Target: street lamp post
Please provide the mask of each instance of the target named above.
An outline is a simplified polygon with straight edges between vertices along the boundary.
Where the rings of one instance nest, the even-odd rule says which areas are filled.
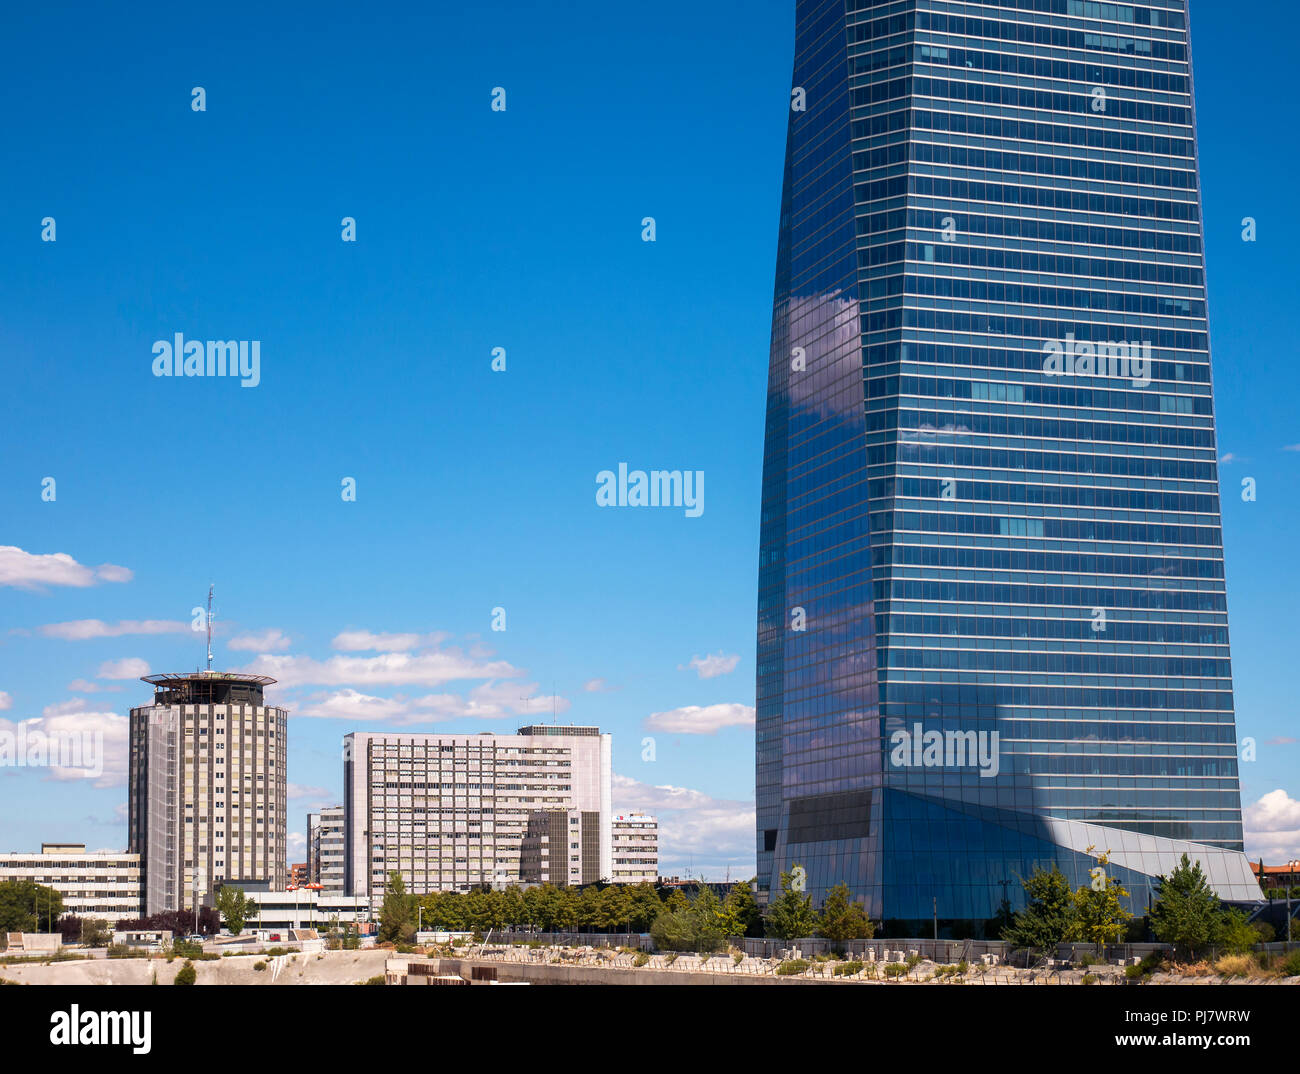
[[[1291,880],[1295,874],[1297,865],[1300,863],[1293,859],[1288,864],[1287,876],[1285,878],[1286,890],[1287,943],[1289,944],[1292,940],[1292,929],[1291,898],[1290,894],[1291,888]]]

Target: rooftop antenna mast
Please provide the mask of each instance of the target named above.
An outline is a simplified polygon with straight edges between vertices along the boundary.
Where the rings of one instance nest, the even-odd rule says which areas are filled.
[[[213,653],[212,648],[212,606],[214,586],[210,583],[207,601],[206,628],[207,642],[207,670],[210,674],[212,670]]]

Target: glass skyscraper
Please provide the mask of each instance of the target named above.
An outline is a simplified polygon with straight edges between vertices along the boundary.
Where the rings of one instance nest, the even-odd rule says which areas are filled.
[[[1003,904],[1024,905],[1020,879],[1055,862],[1075,884],[1087,882],[1104,851],[1140,916],[1158,877],[1188,852],[1225,900],[1259,898],[1243,849],[1220,515],[1188,19],[1182,0],[1118,6],[1073,0],[798,0],[770,358],[762,502],[757,655],[757,848],[760,891],[773,892],[792,869],[817,900],[841,880],[892,930],[981,930]]]

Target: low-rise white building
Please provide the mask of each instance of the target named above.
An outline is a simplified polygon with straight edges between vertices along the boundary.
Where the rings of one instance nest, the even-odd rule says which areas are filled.
[[[310,882],[320,884],[324,894],[344,894],[344,866],[345,812],[343,806],[331,806],[314,813],[308,813],[308,878]]]
[[[659,859],[659,825],[656,817],[636,812],[614,813],[612,821],[612,882],[621,884],[656,883]]]
[[[141,915],[143,898],[140,854],[101,851],[87,852],[85,845],[77,843],[43,843],[39,854],[28,852],[0,853],[0,881],[31,881],[57,890],[63,896],[63,914],[97,918],[111,922],[126,918],[137,918]]]
[[[322,933],[328,930],[335,917],[340,928],[350,924],[362,925],[371,919],[369,900],[363,896],[357,897],[331,894],[306,887],[295,890],[284,891],[246,890],[245,895],[255,905],[255,909],[245,922],[245,929],[252,930],[286,932],[290,929],[315,929]]]

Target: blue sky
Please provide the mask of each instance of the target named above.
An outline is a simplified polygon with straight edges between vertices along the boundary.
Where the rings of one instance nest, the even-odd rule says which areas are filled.
[[[104,730],[110,763],[98,779],[24,768],[0,769],[0,850],[35,848],[42,839],[125,845],[120,718],[149,694],[131,672],[190,670],[204,659],[190,612],[217,583],[217,666],[276,673],[290,722],[291,833],[301,833],[306,810],[340,796],[339,738],[352,729],[508,730],[551,713],[615,733],[616,804],[665,816],[665,872],[747,875],[753,859],[753,643],[764,394],[792,32],[792,4],[756,0],[743,11],[697,5],[502,4],[433,14],[418,6],[316,4],[291,15],[267,8],[16,11],[0,47],[7,120],[0,183],[0,354],[7,386],[0,424],[0,546],[0,620],[0,730],[23,720]],[[1300,786],[1293,678],[1299,449],[1290,220],[1296,167],[1287,46],[1268,20],[1199,2],[1193,20],[1231,624],[1240,734],[1258,740],[1258,760],[1241,765],[1252,850],[1300,857]],[[704,471],[705,512],[597,508],[595,474],[619,466]],[[180,332],[190,339],[260,340],[261,382],[152,376],[153,343]],[[1258,219],[1258,242],[1241,242],[1242,217]],[[357,242],[341,242],[343,217],[356,218]],[[490,370],[492,348],[506,348],[506,372]],[[1255,503],[1237,493],[1247,475],[1259,484]],[[55,218],[56,242],[41,242],[42,218]],[[191,110],[192,87],[205,88],[207,111]],[[341,499],[342,478],[356,479],[356,502]],[[493,87],[506,89],[506,111],[491,110]],[[656,242],[641,241],[645,216],[655,217]],[[56,500],[41,500],[43,478],[56,479]]]

